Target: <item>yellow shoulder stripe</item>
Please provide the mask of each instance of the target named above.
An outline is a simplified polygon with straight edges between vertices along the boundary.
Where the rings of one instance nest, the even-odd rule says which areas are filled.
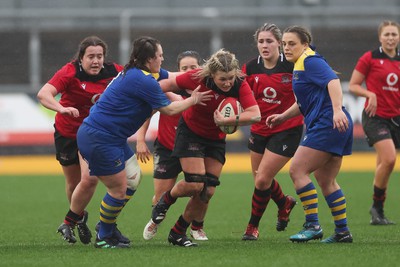
[[[160,75],[158,74],[160,73],[150,73],[144,70],[140,70],[144,73],[144,75],[148,76],[146,75],[151,75],[157,80],[158,80]]]
[[[310,48],[309,48],[307,49],[306,49],[300,57],[299,57],[294,66],[294,71],[304,71],[304,61],[308,56],[312,56],[316,54],[317,53]]]

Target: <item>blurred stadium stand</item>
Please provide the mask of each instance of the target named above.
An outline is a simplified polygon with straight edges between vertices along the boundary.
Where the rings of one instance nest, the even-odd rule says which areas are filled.
[[[235,53],[242,64],[257,54],[253,36],[254,30],[265,22],[273,22],[283,29],[290,25],[297,24],[306,26],[311,29],[317,49],[328,61],[335,70],[341,73],[341,81],[348,81],[357,60],[364,52],[378,46],[377,27],[380,22],[385,19],[400,21],[400,0],[246,0],[148,0],[144,1],[120,0],[0,0],[0,56],[2,64],[0,74],[0,93],[26,93],[33,98],[41,86],[62,66],[73,57],[80,40],[89,35],[98,35],[109,44],[108,60],[125,64],[129,57],[131,41],[141,35],[149,35],[157,38],[162,42],[165,58],[163,67],[169,70],[176,70],[175,58],[178,53],[185,50],[197,50],[204,58],[222,47]]]
[[[73,56],[80,40],[90,34],[97,34],[108,42],[110,49],[109,59],[125,64],[129,56],[131,40],[140,35],[146,34],[157,37],[162,43],[166,57],[164,68],[175,69],[175,57],[181,50],[194,49],[206,56],[222,47],[234,52],[242,63],[254,56],[256,52],[252,36],[256,28],[266,21],[275,23],[282,28],[294,24],[300,24],[311,28],[317,48],[328,60],[335,69],[342,73],[342,80],[348,80],[357,58],[365,51],[377,46],[377,26],[384,19],[400,20],[400,0],[350,0],[211,0],[196,1],[180,0],[149,0],[145,1],[117,0],[112,1],[104,0],[1,0],[0,5],[0,55],[3,65],[0,75],[0,92],[12,91],[36,92],[41,85],[49,79],[54,72]]]

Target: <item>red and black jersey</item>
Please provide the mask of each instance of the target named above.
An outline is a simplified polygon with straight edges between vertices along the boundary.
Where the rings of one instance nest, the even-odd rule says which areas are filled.
[[[158,133],[157,138],[160,143],[167,148],[172,151],[174,146],[176,131],[179,121],[181,114],[173,115],[171,116],[163,114],[160,113],[158,128]]]
[[[174,146],[177,127],[181,116],[181,114],[172,115],[172,116],[167,115],[163,114],[160,113],[157,136],[158,141],[164,146],[172,151]],[[190,94],[184,90],[179,91],[174,93],[182,96],[184,98],[190,97]]]
[[[183,118],[188,127],[199,136],[213,140],[217,140],[224,139],[226,136],[214,122],[214,113],[221,101],[227,97],[234,97],[240,102],[244,110],[252,106],[257,105],[251,90],[247,82],[243,80],[237,79],[236,80],[232,88],[227,92],[221,91],[215,84],[211,78],[207,78],[203,80],[199,80],[195,75],[199,70],[199,69],[187,72],[176,77],[176,81],[179,88],[193,90],[199,85],[201,85],[200,92],[211,90],[214,97],[209,101],[208,101],[206,106],[200,105],[195,105],[183,112]]]
[[[281,54],[275,67],[271,69],[265,68],[263,60],[261,56],[253,59],[244,65],[243,64],[242,70],[246,75],[246,80],[249,84],[253,92],[255,98],[260,109],[262,118],[260,122],[256,123],[251,126],[251,132],[264,136],[268,136],[303,124],[303,117],[300,115],[290,119],[281,124],[270,129],[266,124],[266,118],[273,114],[278,114],[282,113],[289,108],[295,103],[295,98],[292,87],[292,81],[293,63],[288,62],[282,54]]]
[[[99,98],[113,78],[123,69],[123,66],[113,63],[105,63],[103,68],[98,75],[88,75],[75,60],[65,65],[59,70],[55,74],[48,82],[50,84],[54,86],[61,95],[59,103],[65,107],[76,107],[79,111],[79,117],[76,118],[72,116],[57,113],[55,117],[55,124],[56,128],[61,135],[68,138],[76,138],[76,133],[84,118],[88,116],[90,108]]]
[[[355,69],[364,75],[367,89],[368,90],[376,94],[377,98],[377,106],[376,115],[377,115],[383,118],[391,118],[400,115],[400,56],[399,51],[395,58],[390,58],[387,54],[386,55],[381,47],[375,50],[366,52],[358,61]],[[367,98],[364,107],[368,106],[368,100]]]

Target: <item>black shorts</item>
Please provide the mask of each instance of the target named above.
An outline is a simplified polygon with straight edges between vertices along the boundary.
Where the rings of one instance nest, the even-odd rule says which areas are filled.
[[[154,164],[153,177],[156,179],[167,179],[176,178],[182,170],[180,163],[179,158],[171,156],[172,151],[165,147],[165,146],[158,142],[157,138],[154,143],[154,153],[153,151]]]
[[[369,146],[373,146],[377,142],[386,139],[392,139],[394,143],[396,148],[400,148],[400,125],[399,116],[391,119],[387,119],[380,117],[376,115],[373,117],[369,117],[363,109],[362,118],[362,123],[363,129],[365,133],[367,141]]]
[[[225,139],[219,140],[213,140],[201,137],[190,130],[182,118],[181,118],[178,126],[176,136],[174,149],[172,155],[179,158],[192,157],[197,157],[202,158],[209,157],[215,159],[223,164],[225,163],[225,148],[226,144]]]
[[[77,164],[79,164],[78,148],[76,139],[73,139],[67,138],[63,136],[55,129],[54,137],[55,143],[56,154],[56,158],[62,166],[67,166]]]
[[[259,154],[264,154],[265,149],[282,156],[288,157],[292,157],[296,151],[299,145],[303,132],[303,126],[299,126],[277,133],[267,137],[252,133],[250,135],[248,143],[248,148],[252,151]]]

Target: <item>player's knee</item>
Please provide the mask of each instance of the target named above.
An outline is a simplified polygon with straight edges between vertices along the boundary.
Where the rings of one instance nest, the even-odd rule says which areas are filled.
[[[134,155],[126,161],[125,166],[126,173],[127,177],[127,187],[132,190],[137,190],[142,178],[142,173],[136,157],[136,155]]]
[[[97,186],[98,182],[98,178],[94,176],[84,175],[83,175],[80,183],[85,189],[86,190],[88,188],[93,188]]]
[[[142,178],[142,174],[141,171],[139,171],[132,176],[127,176],[127,188],[132,190],[136,191],[140,183]]]
[[[208,203],[209,200],[211,199],[215,192],[215,187],[219,185],[220,183],[218,177],[210,173],[206,173],[206,181],[204,184],[203,190],[200,193],[200,198],[203,202]]]
[[[210,200],[214,194],[216,189],[216,186],[220,185],[219,177],[209,173],[207,173],[208,180],[207,185],[207,196],[208,200]]]
[[[216,188],[211,186],[208,186],[207,189],[206,196],[209,201],[213,196],[215,192]]]

